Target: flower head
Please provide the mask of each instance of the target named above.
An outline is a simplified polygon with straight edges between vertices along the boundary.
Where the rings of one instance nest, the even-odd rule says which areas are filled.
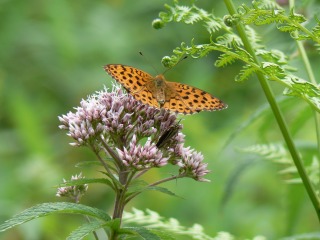
[[[203,182],[202,176],[208,173],[206,169],[207,164],[201,163],[203,159],[201,154],[184,147],[184,136],[181,132],[182,126],[177,120],[177,115],[167,110],[155,108],[144,104],[134,99],[131,95],[124,93],[120,86],[115,86],[110,93],[106,90],[98,92],[86,100],[82,100],[79,107],[75,108],[75,112],[70,112],[59,117],[61,123],[60,128],[68,130],[68,135],[74,139],[73,146],[88,146],[98,152],[105,152],[114,158],[116,167],[113,169],[124,169],[128,171],[132,170],[136,171],[149,169],[153,167],[162,167],[169,163],[180,166],[180,172],[185,176],[190,177]]]
[[[56,194],[57,197],[68,197],[74,200],[78,203],[79,202],[81,197],[85,194],[88,188],[88,184],[82,184],[78,185],[62,187],[59,187]],[[80,175],[76,175],[71,177],[71,181],[76,180],[82,179],[85,177],[82,177],[82,173],[78,174]],[[64,178],[62,182],[67,183],[67,182]]]

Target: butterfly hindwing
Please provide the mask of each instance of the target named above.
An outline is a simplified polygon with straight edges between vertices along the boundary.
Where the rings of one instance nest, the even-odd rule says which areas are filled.
[[[226,104],[224,104],[221,100],[202,90],[188,85],[174,82],[166,82],[169,94],[166,98],[166,102],[163,107],[165,108],[172,109],[179,113],[189,114],[194,112],[198,112],[204,110],[210,111],[219,110],[226,108]]]

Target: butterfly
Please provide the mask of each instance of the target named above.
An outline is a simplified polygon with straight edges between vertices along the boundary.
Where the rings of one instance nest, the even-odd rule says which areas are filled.
[[[204,91],[190,85],[167,81],[161,73],[155,77],[139,69],[129,66],[118,64],[109,64],[103,67],[107,73],[118,82],[137,100],[154,107],[159,108],[163,108],[177,113],[188,114],[199,112],[204,110],[209,111],[221,110],[227,108],[227,105],[219,99]]]

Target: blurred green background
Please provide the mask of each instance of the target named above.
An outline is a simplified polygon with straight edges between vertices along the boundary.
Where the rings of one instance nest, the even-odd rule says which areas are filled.
[[[82,169],[74,167],[78,162],[96,159],[87,148],[75,148],[67,144],[73,140],[66,136],[66,132],[58,129],[59,122],[57,116],[64,114],[78,106],[81,99],[106,86],[111,87],[111,79],[104,71],[102,66],[111,63],[121,63],[142,69],[154,75],[165,71],[160,62],[162,56],[171,55],[173,49],[183,41],[189,43],[193,37],[196,43],[208,43],[208,35],[201,25],[186,26],[181,24],[172,24],[160,30],[153,29],[151,23],[163,9],[164,3],[173,3],[169,1],[115,0],[79,1],[1,0],[0,5],[0,183],[0,223],[27,208],[39,203],[65,200],[55,197],[55,185],[82,171],[86,177],[101,176],[96,168]],[[182,117],[186,136],[186,144],[203,153],[209,165],[211,183],[199,183],[187,178],[163,185],[184,198],[173,198],[157,192],[143,193],[127,207],[127,212],[133,207],[143,210],[148,208],[167,218],[176,218],[184,225],[190,227],[195,223],[203,225],[207,234],[214,236],[220,231],[228,231],[241,239],[261,235],[274,239],[294,234],[317,231],[319,227],[313,208],[302,185],[286,185],[283,176],[278,173],[281,167],[269,161],[265,161],[256,156],[238,153],[235,148],[270,142],[282,142],[282,138],[270,111],[266,110],[260,118],[234,137],[230,143],[222,150],[225,143],[241,124],[246,121],[264,105],[266,101],[256,79],[240,84],[233,81],[241,66],[236,64],[228,68],[216,69],[213,64],[219,53],[213,53],[207,57],[197,60],[189,58],[176,66],[165,75],[167,79],[196,86],[217,96],[228,104],[229,108],[220,112],[208,112]],[[56,215],[33,221],[0,234],[0,239],[63,239],[85,220],[78,215]],[[289,99],[283,107],[295,137],[301,145],[315,146],[314,124],[309,107],[298,99]],[[90,185],[88,194],[83,198],[82,203],[102,208],[111,213],[113,201],[112,192],[101,185]],[[265,43],[294,55],[296,45],[286,36],[267,27],[261,30]],[[222,1],[198,1],[197,5],[222,17],[227,13]],[[146,179],[153,181],[171,174],[173,169],[154,170]],[[299,60],[293,59],[292,64],[298,67],[300,76],[305,76]],[[277,84],[271,84],[279,97],[283,89]],[[313,67],[319,66],[319,56],[312,56]],[[148,62],[138,54],[143,52]]]

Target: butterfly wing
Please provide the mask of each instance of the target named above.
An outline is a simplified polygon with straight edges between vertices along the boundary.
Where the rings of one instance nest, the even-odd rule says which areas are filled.
[[[147,86],[154,78],[149,74],[143,71],[133,67],[119,64],[109,64],[104,67],[105,71],[114,79],[118,82],[137,100],[141,101],[142,103],[152,105],[150,106],[158,107],[158,103],[151,92],[148,90]]]
[[[151,75],[143,71],[133,67],[119,64],[109,64],[105,66],[104,67],[105,71],[113,78],[117,81],[126,89],[131,93],[138,92],[138,91],[143,89],[146,83],[152,80],[153,78]]]
[[[209,111],[221,110],[227,107],[221,100],[202,90],[188,85],[174,82],[166,82],[167,87],[166,92],[166,100],[163,106],[163,108],[179,113],[188,114],[199,112],[204,110]]]

